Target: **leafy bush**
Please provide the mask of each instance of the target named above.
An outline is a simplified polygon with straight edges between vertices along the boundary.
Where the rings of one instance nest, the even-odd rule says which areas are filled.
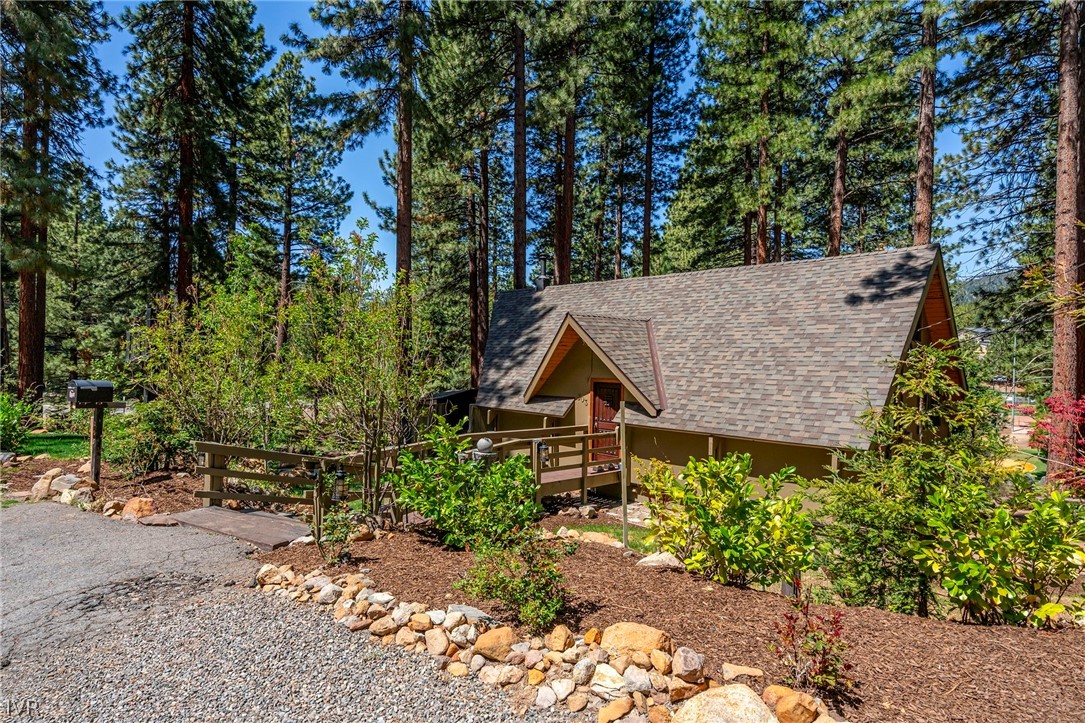
[[[425,456],[404,452],[400,458],[400,469],[393,476],[392,481],[399,503],[431,520],[445,544],[463,549],[478,544],[500,544],[503,537],[526,528],[536,520],[542,508],[535,501],[536,487],[533,473],[524,455],[487,465],[463,457],[472,444],[455,436],[457,430],[440,421],[426,436],[430,448]]]
[[[869,407],[860,419],[869,444],[845,454],[841,470],[833,473],[820,489],[811,489],[811,496],[821,504],[817,515],[823,524],[819,560],[836,592],[847,605],[871,605],[899,612],[928,615],[934,603],[929,575],[918,563],[910,551],[920,538],[928,494],[942,487],[953,489],[964,483],[996,488],[1007,476],[998,464],[1010,453],[1000,434],[1005,411],[998,395],[982,390],[966,390],[961,387],[962,361],[952,349],[917,345],[899,365],[893,390],[884,407]]]
[[[675,475],[669,465],[653,460],[640,479],[650,513],[648,541],[682,560],[689,570],[707,575],[724,583],[743,586],[753,584],[766,585],[795,578],[812,563],[813,536],[811,522],[802,510],[801,496],[782,497],[779,492],[785,482],[797,479],[794,468],[787,468],[757,481],[764,491],[763,496],[755,496],[751,477],[752,461],[749,455],[730,454],[722,459],[690,460],[680,475]]]
[[[30,429],[29,419],[34,412],[33,406],[7,393],[0,393],[0,451],[17,452],[25,440]]]
[[[557,566],[558,561],[575,550],[575,545],[544,540],[535,529],[515,535],[508,546],[489,544],[482,545],[476,552],[475,562],[464,578],[456,583],[456,587],[478,598],[497,600],[516,615],[519,622],[535,631],[549,628],[567,604],[569,597],[566,581]]]
[[[783,621],[776,623],[777,641],[770,646],[787,670],[784,681],[794,688],[810,690],[824,694],[831,694],[852,687],[854,681],[850,678],[849,673],[853,666],[845,660],[846,644],[843,638],[843,611],[835,610],[828,616],[812,613],[811,608],[813,601],[812,595],[800,587],[797,596],[791,601],[792,609],[783,616]]]
[[[318,548],[325,562],[329,564],[341,562],[351,540],[351,536],[357,528],[352,510],[345,504],[339,504],[328,507],[324,513],[321,526],[321,534],[317,542]]]
[[[1055,491],[1039,499],[1034,498],[1021,479],[1016,493],[1008,503],[996,504],[988,488],[972,483],[940,488],[930,496],[924,527],[927,537],[911,546],[919,565],[937,580],[966,621],[1044,625],[1067,609],[1059,600],[1085,567],[1085,509],[1067,501],[1062,493]],[[1015,509],[1026,513],[1020,519],[1014,515]]]
[[[137,405],[129,414],[106,414],[103,441],[103,455],[106,460],[120,467],[126,475],[132,477],[141,476],[153,471],[186,466],[191,457],[191,438],[179,427],[175,417],[161,400]]]

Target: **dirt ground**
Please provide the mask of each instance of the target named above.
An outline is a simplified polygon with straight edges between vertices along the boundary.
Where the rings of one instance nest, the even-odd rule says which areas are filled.
[[[1085,631],[1070,629],[1047,632],[1011,627],[983,627],[895,614],[868,608],[845,609],[844,634],[858,687],[849,699],[834,701],[835,710],[851,721],[1080,721],[1085,704]],[[780,680],[785,673],[770,650],[777,623],[789,605],[777,594],[725,587],[688,573],[641,568],[623,550],[584,542],[561,566],[573,591],[573,605],[563,621],[579,631],[623,621],[644,622],[669,632],[677,642],[704,653],[712,669],[725,662],[759,667],[767,672],[763,686]],[[365,568],[381,588],[404,599],[438,606],[467,601],[507,621],[508,612],[488,602],[472,600],[452,587],[471,563],[471,554],[450,550],[421,534],[398,532],[382,539],[354,544],[350,563],[336,568],[345,572]],[[281,549],[261,556],[261,562],[288,563],[305,572],[323,564],[315,547]],[[831,608],[816,606],[823,614]]]
[[[135,497],[153,497],[158,511],[174,513],[196,508],[202,505],[202,501],[193,496],[194,491],[203,488],[203,479],[179,470],[161,471],[130,479],[103,462],[101,472],[101,487],[96,497],[102,500],[125,500]],[[66,473],[76,473],[86,460],[33,459],[25,458],[0,471],[0,476],[12,492],[28,491],[45,471],[59,467]]]

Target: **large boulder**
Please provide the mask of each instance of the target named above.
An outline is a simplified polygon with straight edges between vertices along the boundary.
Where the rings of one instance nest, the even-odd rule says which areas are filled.
[[[668,552],[659,552],[647,556],[637,561],[636,566],[670,569],[684,570],[685,566],[676,556]]]
[[[600,646],[612,656],[628,655],[638,651],[650,655],[653,650],[662,650],[666,652],[670,652],[672,645],[670,637],[662,631],[653,627],[639,623],[627,622],[620,622],[608,627],[603,631]]]
[[[511,650],[512,645],[518,641],[511,627],[503,626],[488,631],[479,635],[474,644],[475,652],[493,661],[503,661]]]
[[[53,492],[60,493],[73,488],[80,484],[84,480],[76,475],[70,474],[63,474],[53,478],[50,483],[50,487]]]
[[[772,712],[754,691],[745,685],[733,684],[710,689],[694,697],[680,707],[673,717],[673,723],[776,723],[776,719]]]
[[[51,479],[46,479],[43,477],[34,483],[30,491],[30,501],[39,501],[47,499],[55,494],[51,488]]]

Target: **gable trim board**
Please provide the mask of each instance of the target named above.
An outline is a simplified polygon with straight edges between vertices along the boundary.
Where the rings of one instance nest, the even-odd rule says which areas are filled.
[[[856,420],[864,398],[879,406],[887,400],[895,373],[894,363],[906,353],[926,306],[940,295],[927,293],[937,275],[949,338],[956,334],[940,250],[934,245],[885,252],[559,286],[499,293],[494,305],[477,402],[479,408],[565,418],[579,395],[545,383],[551,376],[570,375],[561,365],[573,363],[574,346],[581,343],[630,390],[627,411],[629,426],[832,449],[865,444]],[[559,359],[557,346],[567,334],[572,335]]]
[[[611,317],[589,317],[585,315],[579,318],[567,312],[524,392],[524,401],[528,404],[553,373],[559,368],[569,352],[578,342],[586,345],[590,350],[611,372],[616,379],[652,417],[657,416],[664,406],[664,396],[651,321],[638,319],[622,319]],[[621,364],[615,361],[614,354],[605,349],[592,336],[581,321],[590,318],[602,324],[612,323],[629,327],[643,327],[646,360],[641,360],[642,365],[650,366],[651,376],[656,388],[652,390],[641,389],[645,384],[642,378],[639,384],[631,378]],[[636,344],[636,339],[624,339],[625,343]]]

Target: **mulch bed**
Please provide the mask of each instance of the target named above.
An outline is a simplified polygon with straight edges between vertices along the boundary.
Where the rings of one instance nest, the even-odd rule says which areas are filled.
[[[193,496],[194,491],[203,488],[203,480],[180,470],[161,471],[134,478],[128,478],[103,461],[101,469],[101,486],[95,497],[102,500],[125,500],[135,497],[152,497],[159,512],[176,513],[201,507],[203,501]],[[28,491],[44,472],[59,467],[66,473],[76,474],[85,461],[80,459],[72,460],[22,458],[11,467],[0,470],[0,476],[11,491]]]
[[[859,688],[849,700],[834,702],[836,709],[854,723],[866,721],[1080,721],[1085,707],[1085,631],[1069,629],[1047,632],[1008,627],[983,627],[895,614],[868,608],[849,608],[844,619],[845,638]],[[768,648],[775,637],[775,625],[789,605],[777,594],[725,587],[696,576],[680,572],[640,568],[619,549],[584,542],[561,566],[575,595],[565,622],[579,631],[623,621],[643,622],[669,632],[677,643],[704,653],[712,670],[724,662],[759,667],[766,671],[765,684],[779,681],[784,672]],[[510,616],[497,605],[473,600],[451,586],[472,562],[470,553],[448,550],[423,534],[397,532],[390,536],[352,546],[350,564],[336,567],[332,572],[354,572],[365,567],[381,589],[403,599],[442,607],[455,602],[469,602],[504,620]],[[292,565],[303,573],[323,565],[315,546],[282,549],[259,556],[261,562]],[[822,614],[832,608],[816,606]]]

